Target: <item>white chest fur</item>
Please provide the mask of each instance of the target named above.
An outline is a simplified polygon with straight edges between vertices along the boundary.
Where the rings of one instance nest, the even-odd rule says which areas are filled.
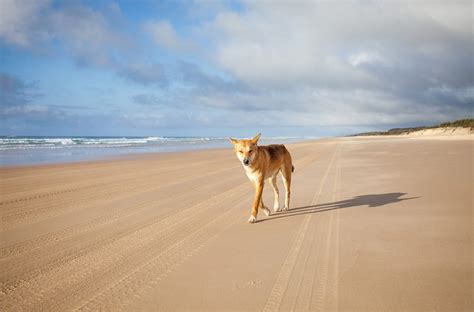
[[[244,166],[244,167],[246,174],[248,177],[252,182],[256,182],[261,178],[261,174],[257,173],[259,172],[255,170],[252,170],[251,168]]]

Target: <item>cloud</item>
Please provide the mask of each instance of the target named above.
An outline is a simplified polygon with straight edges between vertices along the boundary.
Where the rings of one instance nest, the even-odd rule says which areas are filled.
[[[339,2],[302,2],[294,3],[246,1],[242,12],[228,10],[218,13],[216,17],[202,26],[203,32],[210,34],[215,48],[213,57],[217,65],[224,69],[242,85],[252,85],[251,90],[222,100],[219,94],[208,94],[205,102],[226,105],[231,109],[236,109],[241,105],[256,109],[272,111],[290,107],[296,112],[305,112],[305,116],[293,119],[296,124],[313,114],[314,125],[324,123],[341,124],[365,124],[396,123],[449,119],[454,117],[472,115],[473,95],[468,93],[474,86],[472,57],[473,51],[471,2],[457,2],[451,5],[435,3]]]
[[[229,104],[227,100],[243,95],[247,92],[252,92],[250,87],[242,84],[234,79],[227,79],[216,74],[210,73],[204,70],[197,64],[180,60],[176,65],[168,68],[169,74],[164,83],[160,84],[159,95],[153,92],[137,94],[131,98],[133,102],[140,105],[151,106],[161,105],[171,107],[178,107],[181,109],[189,108],[190,109],[206,107],[223,108],[237,108],[245,109],[245,105],[241,103],[235,103],[238,107]]]
[[[358,66],[366,64],[371,64],[375,65],[379,63],[380,64],[385,64],[389,65],[389,63],[377,52],[373,52],[367,51],[369,52],[362,51],[364,52],[357,52],[349,56],[348,61],[352,66]]]
[[[87,66],[109,71],[136,83],[148,86],[155,85],[163,86],[167,83],[164,66],[156,62],[149,62],[140,54],[133,50],[137,42],[127,30],[127,20],[123,14],[119,5],[113,2],[103,5],[99,8],[94,8],[75,2],[65,2],[54,5],[49,1],[23,1],[17,2],[9,0],[1,3],[7,19],[0,19],[0,38],[11,45],[36,52],[59,53],[63,50],[80,66]]]
[[[170,22],[166,20],[162,20],[160,21],[149,21],[144,23],[143,28],[145,32],[151,37],[154,43],[167,49],[171,51],[180,52],[191,52],[194,48],[193,44],[189,41],[187,41],[179,37],[174,28]]]
[[[26,82],[13,75],[6,73],[0,73],[0,86],[1,100],[0,105],[2,108],[9,107],[21,107],[31,103],[35,99],[41,95],[38,91],[35,84],[31,82]]]
[[[153,63],[155,64],[149,64],[137,62],[131,62],[121,67],[118,71],[119,75],[137,83],[145,85],[151,85],[166,86],[168,82],[167,79],[164,68],[161,64]]]
[[[102,12],[80,4],[76,2],[66,2],[53,5],[50,1],[44,0],[33,1],[25,0],[16,1],[6,0],[0,2],[1,15],[0,22],[0,39],[11,45],[36,52],[49,53],[59,47],[66,49],[79,64],[102,67],[112,67],[116,61],[114,57],[117,53],[126,53],[131,46],[131,39],[127,34],[120,31],[124,19],[119,6],[112,4],[104,7]]]
[[[6,73],[0,73],[0,117],[4,123],[8,118],[14,120],[19,117],[22,118],[36,118],[61,117],[67,115],[68,106],[49,106],[38,103],[38,100],[42,98],[43,95],[34,82],[28,82],[21,79],[14,75]]]
[[[182,12],[187,5],[178,5],[180,14],[165,12],[156,20],[144,20],[121,9],[117,3],[86,5],[78,2],[20,1],[1,0],[0,39],[7,45],[30,51],[65,54],[81,67],[88,66],[111,73],[133,83],[122,90],[116,117],[103,114],[116,124],[129,125],[129,129],[152,129],[200,127],[204,128],[229,127],[301,127],[305,129],[316,129],[321,126],[350,127],[429,123],[472,116],[474,100],[472,13],[472,2],[402,2],[350,1],[338,2],[312,1],[284,2],[250,1],[223,3],[218,6],[205,2],[192,3],[186,12]],[[11,91],[4,103],[17,103],[9,106],[9,113],[39,114],[43,107],[36,102],[34,84],[8,77]],[[47,106],[50,112],[69,110]]]
[[[348,60],[352,55],[383,56],[384,64],[396,67],[409,79],[412,71],[423,70],[421,74],[432,77],[433,73],[427,69],[432,66],[450,69],[447,74],[442,71],[437,73],[443,81],[454,84],[461,82],[448,75],[453,71],[457,71],[460,63],[466,64],[469,54],[473,50],[470,36],[465,32],[450,28],[423,14],[423,5],[411,6],[355,2],[341,3],[307,2],[291,5],[287,4],[262,2],[249,2],[245,13],[221,12],[209,26],[213,33],[217,33],[216,42],[217,48],[215,57],[221,66],[227,69],[241,79],[259,84],[280,87],[304,84],[315,86],[358,86],[362,85],[380,87],[370,70],[354,67]],[[470,4],[466,3],[465,7],[460,6],[456,17],[466,21],[471,21]],[[420,59],[430,62],[424,66]]]
[[[46,0],[31,1],[27,0],[2,0],[0,3],[0,38],[11,44],[27,48],[31,48],[36,44],[50,38],[50,35],[42,24],[41,14],[48,9],[50,1]]]
[[[115,63],[114,54],[126,52],[130,46],[131,40],[124,34],[120,32],[119,22],[115,22],[120,19],[120,10],[118,6],[114,6],[110,7],[111,13],[116,19],[110,18],[105,14],[82,5],[66,5],[58,9],[52,10],[47,18],[50,22],[52,36],[60,40],[73,56],[77,62],[82,64],[102,67],[113,66]]]
[[[175,69],[175,79],[188,87],[194,88],[197,91],[203,93],[213,92],[222,93],[236,93],[246,91],[250,91],[251,87],[242,83],[241,81],[230,78],[227,78],[217,74],[207,72],[200,66],[194,63],[183,61],[179,61]]]
[[[134,103],[145,106],[152,106],[159,105],[161,102],[161,98],[153,94],[149,94],[143,93],[142,94],[138,94],[134,96],[132,96],[132,99]]]

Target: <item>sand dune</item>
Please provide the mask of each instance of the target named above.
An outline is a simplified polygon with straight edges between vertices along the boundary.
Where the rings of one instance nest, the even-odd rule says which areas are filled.
[[[291,211],[267,216],[261,213],[257,224],[247,224],[253,190],[231,149],[153,155],[106,161],[1,169],[1,281],[0,308],[5,311],[32,310],[207,310],[388,311],[469,311],[473,309],[472,289],[472,242],[473,158],[472,140],[414,140],[407,138],[362,137],[325,140],[287,145],[295,161]],[[273,196],[270,188],[265,188],[264,199],[271,207]]]
[[[474,131],[472,128],[462,127],[442,127],[440,128],[428,129],[416,131],[408,134],[409,137],[428,139],[427,138],[442,140],[474,140]]]

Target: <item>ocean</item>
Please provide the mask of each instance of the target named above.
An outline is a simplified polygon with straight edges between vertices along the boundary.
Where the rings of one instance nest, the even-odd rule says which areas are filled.
[[[231,147],[228,138],[220,137],[162,137],[158,136],[140,137],[71,137],[17,136],[13,137],[0,136],[0,166],[9,166],[56,163],[72,162],[103,159],[113,157],[132,154],[189,151],[193,150],[226,147]],[[315,138],[301,137],[269,137],[260,139],[262,144],[280,144],[301,141]]]

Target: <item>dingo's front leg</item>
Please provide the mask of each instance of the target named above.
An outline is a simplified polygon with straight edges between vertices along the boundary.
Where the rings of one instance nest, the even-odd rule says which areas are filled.
[[[266,216],[270,216],[271,213],[269,208],[266,206],[265,205],[263,201],[263,195],[261,201],[260,209],[262,209]]]
[[[255,196],[253,204],[252,211],[250,218],[248,220],[249,223],[255,223],[257,220],[257,215],[259,206],[261,202],[264,183],[264,182],[263,178],[258,178],[260,179],[256,182],[255,189]]]

